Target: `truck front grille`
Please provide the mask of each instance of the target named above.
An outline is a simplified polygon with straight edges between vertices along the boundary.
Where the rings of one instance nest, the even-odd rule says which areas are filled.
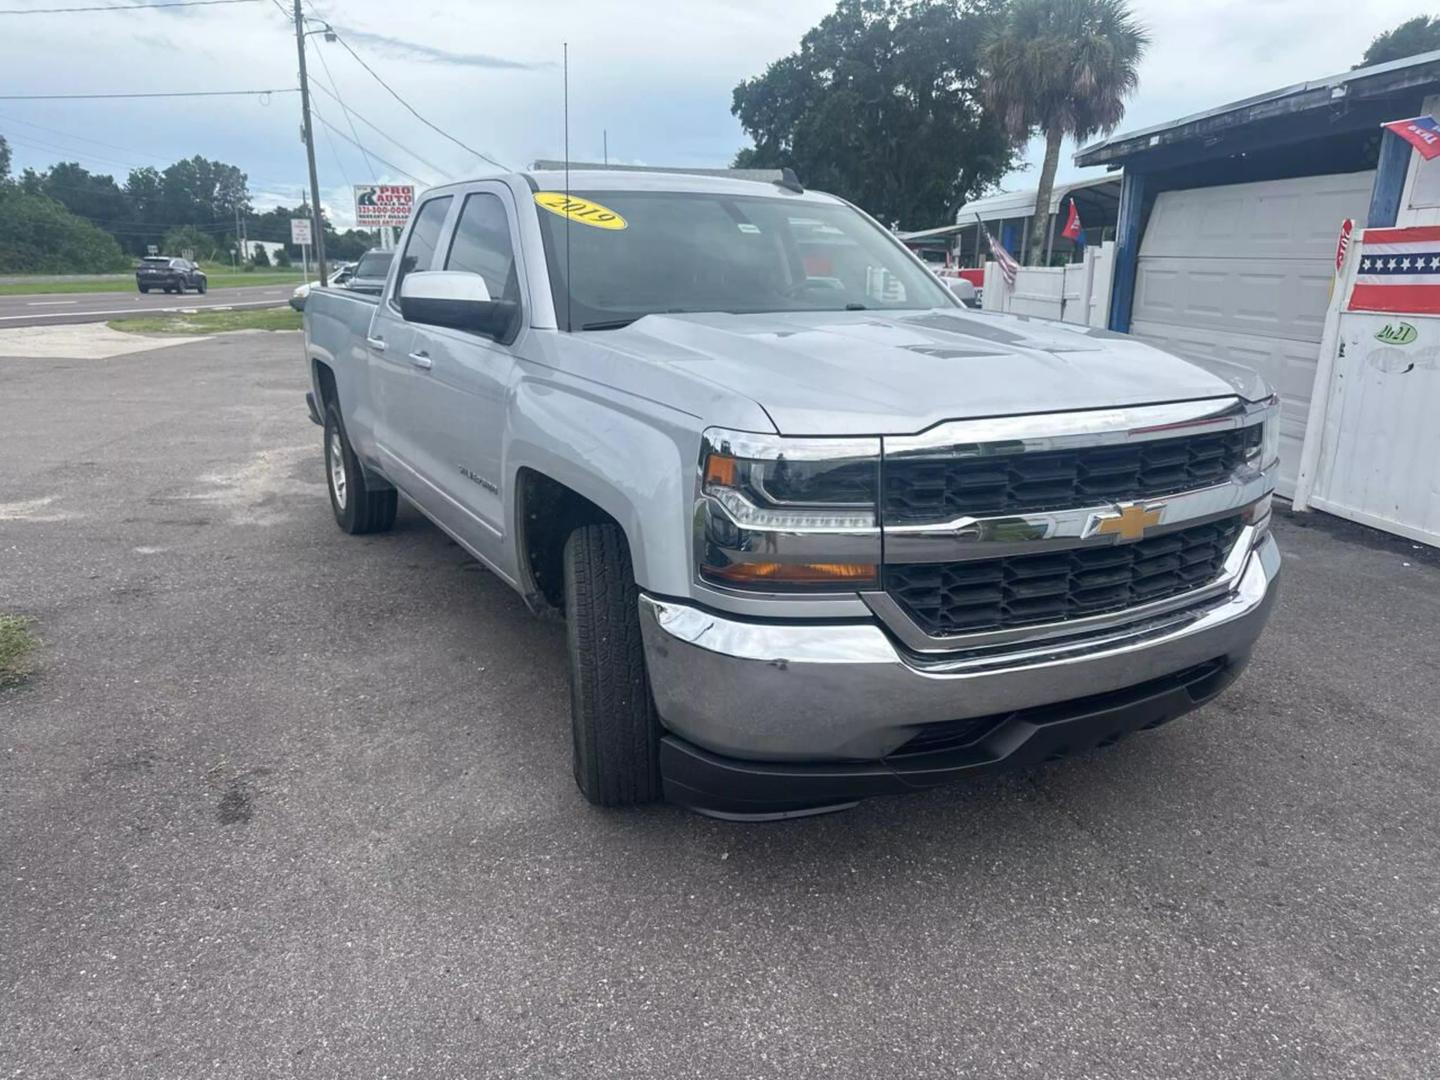
[[[1023,453],[1009,452],[1003,443],[988,452],[967,456],[902,456],[884,460],[883,505],[886,524],[922,524],[951,520],[957,517],[1041,511],[1147,499],[1222,483],[1245,462],[1247,454],[1259,445],[1261,426],[1255,426],[1130,444]]]
[[[1243,525],[1241,516],[1181,529],[1133,543],[1079,548],[1056,552],[942,563],[891,564],[885,567],[885,590],[928,635],[943,635],[984,632],[1096,615],[1174,596],[1218,579]]]

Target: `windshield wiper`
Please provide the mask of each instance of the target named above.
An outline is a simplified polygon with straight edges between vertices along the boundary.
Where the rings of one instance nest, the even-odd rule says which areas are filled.
[[[581,331],[621,329],[636,321],[636,317],[628,318],[591,322],[582,324]]]
[[[844,311],[859,311],[868,310],[867,305],[861,303],[851,302],[845,304]]]

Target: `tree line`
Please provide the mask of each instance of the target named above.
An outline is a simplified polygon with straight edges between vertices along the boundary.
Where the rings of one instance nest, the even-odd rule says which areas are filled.
[[[1028,252],[1016,252],[1023,262],[1039,263],[1063,138],[1081,143],[1118,127],[1150,39],[1125,0],[840,0],[835,9],[801,39],[799,48],[733,88],[732,111],[754,144],[738,152],[733,165],[748,168],[793,168],[804,183],[843,196],[892,227],[909,230],[953,224],[960,206],[992,189],[1016,165],[1033,137],[1045,142]],[[1361,67],[1440,49],[1440,19],[1421,15],[1377,36],[1362,57]]]
[[[25,169],[17,176],[11,176],[11,150],[0,134],[0,272],[25,273],[109,272],[126,270],[153,245],[164,255],[193,251],[197,260],[229,262],[236,247],[237,226],[247,239],[284,244],[278,261],[283,265],[300,258],[299,248],[289,245],[291,217],[310,217],[309,204],[258,211],[252,205],[246,173],[236,166],[196,155],[163,168],[134,168],[122,182],[110,175],[91,172],[76,162],[59,162],[43,170]],[[326,249],[333,259],[354,259],[375,244],[372,233],[356,230],[337,231],[325,221]]]

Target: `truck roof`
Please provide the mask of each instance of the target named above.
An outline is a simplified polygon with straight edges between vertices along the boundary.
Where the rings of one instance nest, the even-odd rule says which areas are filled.
[[[819,191],[797,192],[775,183],[715,174],[614,169],[572,169],[569,173],[569,189],[584,191],[665,191],[758,196],[779,196],[807,202],[837,203],[841,200]],[[562,191],[566,189],[566,173],[562,170],[529,170],[522,172],[473,179],[516,179],[535,190],[546,191]],[[440,185],[429,191],[438,192],[457,185]]]

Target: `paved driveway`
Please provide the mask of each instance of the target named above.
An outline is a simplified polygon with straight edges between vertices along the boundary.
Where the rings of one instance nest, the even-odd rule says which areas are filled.
[[[106,361],[0,361],[0,607],[37,617],[44,669],[29,686],[0,697],[0,1074],[30,1077],[924,1077],[1433,1077],[1440,1073],[1440,564],[1409,546],[1315,519],[1278,526],[1288,565],[1277,618],[1248,675],[1223,699],[1184,722],[1064,764],[787,824],[739,827],[665,807],[609,814],[585,806],[570,781],[562,628],[529,617],[519,600],[411,511],[390,536],[347,538],[330,523],[317,432],[304,416],[297,336],[235,335]]]

